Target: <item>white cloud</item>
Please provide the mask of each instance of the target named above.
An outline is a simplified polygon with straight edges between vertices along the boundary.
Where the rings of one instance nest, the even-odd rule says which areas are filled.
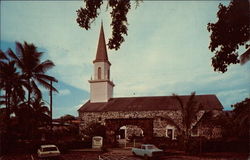
[[[249,96],[247,89],[238,89],[234,90],[222,91],[217,93],[219,97],[220,96],[226,96],[231,98],[232,95],[240,95],[244,94],[245,97]]]
[[[63,115],[70,114],[76,116],[78,116],[78,109],[81,109],[79,108],[89,100],[85,98],[80,101],[82,102],[77,105],[71,106],[66,106],[54,107],[54,109],[53,109],[55,114],[52,116],[55,118],[57,118]]]
[[[68,89],[61,89],[63,90],[59,90],[59,94],[63,96],[71,94],[71,91]]]
[[[219,99],[223,99],[223,101],[221,102],[225,108],[226,109],[233,109],[230,106],[245,99],[245,98],[250,97],[250,93],[248,89],[236,89],[234,90],[228,90],[222,91],[217,93],[217,97],[218,95]]]
[[[172,93],[184,94],[188,94],[192,91],[210,88],[215,90],[219,88],[221,92],[216,91],[221,97],[227,97],[223,91],[227,91],[231,86],[235,86],[246,83],[250,78],[247,74],[249,65],[241,66],[236,65],[229,67],[229,71],[225,74],[221,74],[214,72],[211,66],[211,57],[213,56],[208,49],[209,39],[209,34],[206,28],[208,22],[214,22],[216,18],[217,7],[220,2],[213,1],[209,2],[155,2],[145,1],[136,9],[132,9],[128,17],[129,24],[128,36],[125,36],[125,41],[118,51],[108,51],[111,64],[111,77],[116,85],[114,91],[116,96],[134,96],[168,95]],[[76,2],[25,2],[15,3],[3,1],[1,8],[1,38],[8,41],[21,41],[25,40],[46,49],[48,53],[48,58],[55,62],[56,66],[51,72],[58,79],[75,87],[89,91],[89,85],[88,81],[93,74],[93,66],[92,62],[95,56],[100,26],[100,20],[103,19],[106,38],[106,43],[111,34],[109,11],[102,13],[98,19],[92,25],[91,30],[87,31],[80,28],[76,22],[76,10],[82,5],[82,1]],[[232,98],[233,92],[227,96]],[[68,91],[64,91],[63,94],[68,94]],[[18,23],[18,30],[15,28]],[[70,109],[75,108],[71,106]]]
[[[83,99],[82,99],[80,104],[74,106],[73,108],[78,110],[78,108],[79,110],[81,106],[86,103],[89,99],[85,98]]]

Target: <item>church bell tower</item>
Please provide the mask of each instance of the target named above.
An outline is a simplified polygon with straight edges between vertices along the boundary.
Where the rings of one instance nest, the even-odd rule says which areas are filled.
[[[93,61],[94,67],[94,74],[93,79],[89,80],[90,86],[90,102],[93,103],[104,102],[108,102],[109,99],[113,97],[113,87],[115,86],[113,82],[111,81],[110,80],[110,68],[111,64],[108,59],[107,51],[106,46],[105,37],[103,29],[103,24],[101,24],[99,39],[95,60]]]

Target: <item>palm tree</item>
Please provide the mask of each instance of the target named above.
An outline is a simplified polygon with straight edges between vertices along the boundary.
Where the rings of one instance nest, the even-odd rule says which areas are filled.
[[[179,102],[179,106],[181,110],[182,116],[182,126],[184,127],[180,127],[181,130],[183,134],[184,141],[184,145],[186,152],[187,150],[187,148],[191,135],[192,124],[194,123],[197,117],[198,112],[200,111],[202,106],[200,104],[199,105],[195,99],[195,92],[192,92],[187,101],[185,103],[182,98],[176,94],[173,94],[173,97]]]
[[[41,98],[36,99],[34,97],[31,102],[31,104],[34,114],[33,112],[34,118],[35,120],[36,118],[37,126],[40,126],[45,124],[49,122],[50,121],[49,112],[50,114],[49,108],[45,105],[44,100],[43,102]]]
[[[27,105],[27,103],[19,103],[15,111],[16,117],[18,120],[18,127],[16,128],[20,134],[23,138],[32,139],[36,137],[39,133],[39,127],[49,124],[50,120],[49,114],[49,110],[48,108],[42,100],[43,99],[39,99],[31,98],[30,105]]]
[[[0,51],[0,89],[6,90],[5,91],[5,96],[1,96],[1,98],[5,97],[5,100],[2,100],[1,103],[6,105],[8,118],[9,117],[11,110],[11,108],[15,106],[18,102],[23,101],[25,98],[25,92],[24,88],[29,88],[29,87],[26,82],[22,75],[20,75],[16,68],[15,61],[11,61],[4,53],[5,52]]]
[[[31,136],[37,135],[39,132],[39,127],[47,125],[51,120],[50,116],[49,115],[50,112],[49,109],[42,100],[41,98],[35,99],[37,98],[33,98],[31,101],[32,113],[32,118],[31,129],[32,133]]]
[[[8,54],[14,59],[17,64],[17,66],[21,69],[22,73],[27,81],[27,82],[30,87],[28,90],[28,105],[30,104],[31,98],[31,94],[33,94],[38,99],[42,97],[41,91],[40,90],[37,84],[37,82],[41,85],[47,89],[52,89],[52,90],[57,92],[56,88],[52,87],[50,83],[51,82],[57,82],[57,80],[53,77],[46,74],[46,70],[47,71],[53,67],[54,67],[54,63],[52,61],[48,60],[41,62],[41,58],[43,54],[43,52],[38,52],[36,47],[32,44],[29,44],[26,42],[23,44],[16,42],[16,53],[15,53],[11,50],[8,51]]]
[[[2,92],[5,88],[4,81],[3,83],[4,79],[2,73],[4,67],[2,67],[6,65],[6,61],[8,61],[8,59],[4,52],[1,50],[0,51],[0,106],[2,105],[6,105],[6,109],[7,107],[7,102],[6,104],[7,100],[6,93],[5,91],[5,96],[3,95],[4,93]]]

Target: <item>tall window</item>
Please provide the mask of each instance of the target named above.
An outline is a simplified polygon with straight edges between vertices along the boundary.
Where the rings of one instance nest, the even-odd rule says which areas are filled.
[[[110,78],[110,70],[108,68],[108,81]]]
[[[174,139],[176,139],[175,128],[175,127],[171,125],[167,125],[166,130],[166,137],[167,137],[173,140]]]
[[[101,79],[101,67],[98,67],[98,79]]]
[[[173,139],[173,129],[167,129],[167,137],[171,139]]]

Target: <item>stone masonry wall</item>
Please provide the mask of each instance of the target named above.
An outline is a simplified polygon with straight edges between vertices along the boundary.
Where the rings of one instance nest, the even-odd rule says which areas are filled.
[[[129,118],[153,118],[155,119],[157,117],[168,117],[172,119],[176,124],[181,125],[181,112],[179,111],[134,111],[132,112],[128,111],[126,112],[88,112],[80,113],[79,115],[81,119],[80,130],[82,130],[87,127],[88,127],[89,124],[94,123],[100,123],[105,125],[105,119],[110,119]],[[163,136],[165,135],[165,131],[162,131],[164,130],[161,125],[160,127],[159,125],[157,126],[154,126],[154,134],[159,134],[159,130],[162,130],[161,134]],[[159,128],[157,129],[156,127],[157,127]]]
[[[123,112],[125,111],[115,112],[85,112],[81,113],[80,111],[79,116],[81,119],[80,130],[82,130],[92,123],[100,123],[104,125],[105,125],[105,120],[108,119],[132,118],[152,118],[154,119],[153,123],[154,125],[153,132],[154,136],[160,137],[165,136],[166,136],[166,126],[170,124],[173,125],[168,119],[171,119],[174,123],[180,127],[182,126],[182,122],[181,124],[182,119],[181,115],[181,111],[177,110],[178,111],[173,110],[165,111],[167,110],[164,110],[160,111],[129,111]],[[202,111],[197,115],[197,120],[199,120],[202,115],[203,115],[204,111]],[[177,134],[177,132],[174,133]]]

